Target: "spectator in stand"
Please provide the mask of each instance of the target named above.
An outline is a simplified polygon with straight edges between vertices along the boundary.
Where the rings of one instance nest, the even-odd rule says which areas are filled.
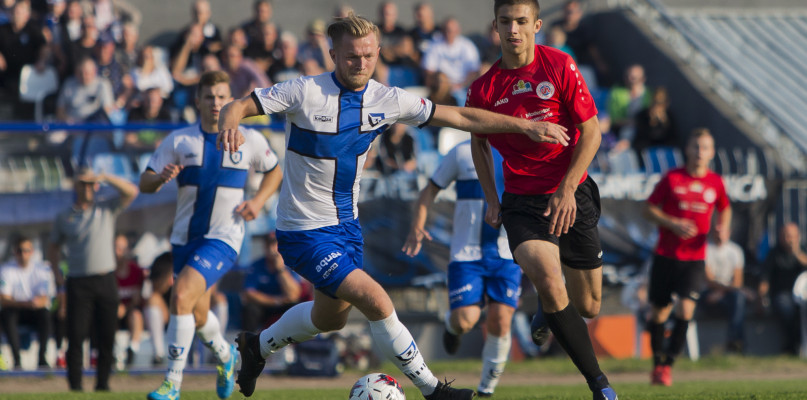
[[[174,87],[174,83],[169,70],[155,55],[155,48],[151,46],[145,46],[139,52],[136,66],[131,73],[131,78],[135,87],[141,94],[151,88],[159,88],[160,94],[163,98],[168,98]]]
[[[393,46],[400,42],[401,38],[406,35],[406,31],[398,24],[398,7],[393,1],[382,1],[378,7],[378,15],[379,21],[378,25],[381,36],[381,60],[386,64],[390,64],[390,62],[396,58],[392,50]]]
[[[19,325],[31,326],[37,333],[37,339],[39,343],[38,367],[49,368],[46,357],[47,344],[50,336],[51,326],[51,316],[49,308],[56,293],[53,272],[47,264],[32,259],[34,248],[32,240],[28,236],[18,235],[10,241],[14,255],[14,260],[0,266],[0,322],[12,352],[15,369],[21,369]]]
[[[428,84],[429,93],[428,98],[430,100],[435,104],[451,106],[458,106],[457,99],[453,96],[452,89],[452,85],[447,75],[441,72],[437,72]],[[439,143],[439,133],[442,127],[427,125],[425,128],[429,130],[432,135],[435,144]]]
[[[70,391],[82,391],[82,376],[83,344],[90,332],[91,325],[97,338],[98,354],[95,391],[108,391],[110,374],[112,369],[114,339],[117,326],[117,308],[119,301],[115,275],[116,263],[113,244],[116,219],[134,200],[138,193],[137,186],[126,180],[112,175],[96,175],[90,168],[81,168],[74,180],[75,199],[70,208],[57,215],[53,225],[49,257],[58,285],[62,286],[65,280],[57,267],[60,263],[61,246],[66,246],[68,269],[66,282],[67,298],[68,348],[67,355],[67,377]],[[96,195],[101,183],[107,183],[118,192],[119,197],[106,200],[97,200]]]
[[[501,42],[499,34],[496,28],[492,25],[491,25],[486,36],[482,37],[476,44],[480,53],[480,57],[481,63],[479,75],[483,75],[502,55],[501,48]]]
[[[135,90],[133,80],[128,70],[123,67],[115,58],[116,45],[111,37],[103,37],[96,46],[95,52],[97,65],[98,76],[110,82],[115,99],[115,109],[121,109],[126,107]]]
[[[343,3],[341,3],[336,6],[334,10],[333,17],[335,19],[345,18],[350,14],[355,12],[353,7],[347,4]]]
[[[798,356],[800,339],[800,324],[806,321],[800,321],[798,306],[793,299],[793,287],[798,276],[807,269],[807,254],[801,244],[799,226],[792,222],[788,222],[782,227],[779,233],[777,246],[769,252],[764,262],[763,276],[758,288],[759,295],[766,307],[770,306],[784,329],[785,339],[783,351]]]
[[[452,83],[453,92],[464,92],[472,80],[476,78],[480,68],[480,57],[476,46],[467,38],[461,35],[461,28],[457,18],[449,17],[444,22],[442,26],[443,37],[432,43],[423,58],[422,66],[426,73],[426,81],[428,86],[429,80],[434,78],[436,72],[443,72],[448,76]]]
[[[178,39],[171,47],[171,52],[172,56],[177,55],[185,45],[192,30],[199,28],[202,36],[199,46],[199,50],[202,56],[209,53],[219,54],[223,46],[221,33],[218,27],[211,22],[211,10],[209,0],[196,0],[192,3],[191,14],[191,23],[179,34]]]
[[[60,38],[62,46],[65,47],[77,40],[81,37],[84,13],[80,0],[68,0],[65,14],[62,16],[60,25],[63,33]]]
[[[276,25],[272,22],[268,22],[262,26],[261,31],[264,39],[259,43],[251,42],[245,51],[244,56],[252,60],[262,71],[267,71],[276,59],[275,53],[278,52],[278,33]]]
[[[136,353],[140,352],[140,344],[144,327],[143,314],[141,310],[143,303],[142,291],[145,279],[145,272],[132,257],[128,238],[123,234],[119,233],[115,237],[114,245],[116,261],[116,267],[115,274],[117,282],[119,301],[117,312],[119,327],[130,331],[130,342],[126,352],[126,365],[132,365]]]
[[[612,87],[606,106],[608,112],[612,119],[612,123],[615,131],[619,133],[620,139],[625,139],[632,142],[636,135],[634,122],[636,116],[641,110],[649,107],[652,99],[652,92],[645,85],[645,74],[644,69],[640,64],[635,64],[628,67],[625,72],[625,87]]]
[[[131,22],[138,26],[141,24],[142,18],[140,11],[133,5],[124,0],[90,0],[89,7],[95,17],[96,25],[100,33],[113,37],[116,41],[121,39],[121,28],[123,23],[127,22]]]
[[[267,0],[258,0],[253,3],[253,18],[247,22],[243,23],[241,27],[246,35],[247,41],[250,48],[263,48],[265,44],[263,31],[264,25],[271,23],[273,12],[273,7],[271,1]]]
[[[63,29],[62,19],[64,18],[67,4],[64,0],[48,0],[47,4],[48,8],[42,19],[43,32],[46,36],[50,35],[50,40],[47,41],[51,43],[58,49],[54,49],[55,52],[61,51],[61,45],[63,41],[64,30]]]
[[[267,73],[271,81],[276,84],[303,76],[303,65],[297,60],[298,44],[296,37],[292,34],[287,32],[282,32],[280,39],[280,58],[271,65]]]
[[[170,111],[165,106],[161,88],[154,87],[144,90],[141,94],[141,104],[129,112],[128,119],[129,122],[162,123],[173,121]],[[164,132],[159,130],[145,129],[141,129],[136,131],[127,133],[125,137],[125,146],[134,149],[141,149],[154,150],[159,144],[163,136]]]
[[[122,36],[121,41],[115,56],[119,63],[128,71],[132,71],[136,68],[141,49],[138,44],[139,38],[139,30],[138,26],[131,22],[125,22],[122,27]]]
[[[228,32],[225,47],[231,45],[236,46],[243,52],[247,49],[248,45],[248,41],[245,33],[243,29],[239,27],[232,27]]]
[[[307,28],[306,41],[299,46],[298,59],[303,65],[309,60],[315,60],[320,67],[327,71],[333,71],[334,67],[334,63],[330,56],[329,51],[331,48],[331,44],[325,33],[326,25],[324,21],[320,19],[314,19],[309,24]]]
[[[52,64],[52,55],[50,46],[42,46],[39,51],[39,55],[35,63],[24,66],[21,72],[20,80],[19,93],[21,98],[20,107],[16,110],[17,118],[24,119],[32,119],[42,117],[46,114],[50,114],[54,108],[56,94],[59,84],[58,71]],[[43,108],[41,116],[36,115],[35,101],[38,93],[46,93],[52,91],[43,100]]]
[[[243,329],[250,331],[262,330],[279,319],[285,311],[301,301],[311,300],[302,298],[305,293],[301,277],[286,266],[278,250],[277,240],[273,231],[264,237],[264,257],[254,262],[250,267],[245,278],[243,292]]]
[[[256,88],[261,87],[267,87],[271,85],[265,73],[257,68],[257,66],[250,60],[243,57],[242,50],[236,46],[232,45],[228,45],[222,53],[222,65],[224,69],[230,76],[230,87],[234,97],[240,98],[249,94]]]
[[[10,23],[11,17],[13,13],[13,7],[16,1],[17,0],[2,0],[0,3],[0,26],[5,25]]]
[[[547,46],[548,45],[564,52],[568,54],[575,60],[577,59],[573,49],[568,45],[567,40],[567,34],[560,25],[553,25],[549,30]]]
[[[635,126],[636,132],[632,142],[632,146],[638,154],[643,150],[649,147],[660,146],[676,146],[678,137],[676,130],[675,120],[671,114],[669,108],[670,102],[667,89],[664,87],[658,87],[652,94],[652,99],[650,105],[637,113],[635,117]]]
[[[81,35],[79,39],[70,43],[66,58],[68,63],[66,72],[70,75],[74,74],[78,64],[84,58],[94,58],[94,51],[99,42],[100,36],[96,26],[92,15],[87,15],[82,18],[82,26]]]
[[[439,32],[435,23],[433,7],[428,3],[424,2],[420,2],[415,4],[413,11],[415,26],[409,33],[414,45],[418,52],[418,61],[428,49],[431,44],[436,38]]]
[[[31,20],[31,8],[29,0],[18,0],[13,6],[10,20],[8,24],[0,26],[0,83],[6,92],[3,96],[16,101],[18,98],[20,75],[21,70],[24,65],[34,63],[38,57],[40,48],[46,43],[39,25]]]
[[[382,136],[377,152],[376,164],[376,168],[385,175],[391,175],[399,172],[408,173],[414,173],[417,167],[414,138],[408,133],[406,124],[395,123],[390,129],[388,134]]]
[[[706,266],[705,270],[707,287],[700,299],[700,303],[707,309],[717,309],[724,315],[728,316],[729,322],[726,347],[726,351],[742,353],[745,339],[744,330],[746,298],[747,294],[743,287],[745,260],[742,248],[736,243],[730,240],[730,232],[719,230],[712,230],[706,251]]]
[[[165,352],[166,348],[164,338],[165,328],[169,321],[170,316],[168,306],[174,279],[173,276],[173,260],[171,252],[166,252],[157,257],[153,262],[150,269],[148,281],[151,289],[145,299],[144,314],[145,320],[145,324],[150,334],[154,350],[152,365],[161,365],[165,358]]]
[[[568,0],[563,7],[563,18],[553,23],[552,26],[560,26],[565,33],[567,38],[566,42],[577,58],[578,65],[586,65],[595,68],[598,86],[610,86],[609,70],[608,66],[594,42],[595,38],[595,34],[590,22],[584,19],[583,7],[580,0]],[[591,82],[592,87],[594,82]]]
[[[115,101],[111,85],[107,79],[97,75],[96,63],[90,58],[84,58],[79,63],[74,77],[68,79],[63,86],[57,101],[57,110],[56,115],[58,120],[70,123],[108,121],[108,115],[115,110]]]

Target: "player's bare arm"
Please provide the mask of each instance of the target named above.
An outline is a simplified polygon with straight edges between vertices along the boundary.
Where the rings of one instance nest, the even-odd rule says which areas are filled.
[[[182,165],[171,164],[167,164],[159,174],[151,170],[144,171],[141,175],[139,183],[139,188],[142,193],[156,193],[161,189],[163,185],[169,182],[178,176],[182,169]]]
[[[684,239],[689,239],[693,237],[697,234],[697,228],[694,221],[683,218],[678,218],[671,216],[663,211],[659,206],[647,202],[643,212],[644,217],[656,224],[670,230],[678,236]]]
[[[581,133],[573,152],[572,159],[566,173],[560,183],[558,189],[550,198],[544,216],[550,216],[550,232],[556,236],[567,233],[569,228],[574,224],[576,216],[576,207],[575,192],[580,181],[599,148],[601,141],[601,135],[598,118],[595,116],[576,126]]]
[[[240,146],[245,142],[245,137],[238,131],[238,125],[242,119],[262,114],[251,95],[227,103],[220,111],[218,124],[219,132],[216,142],[217,149],[228,151],[237,151]]]
[[[501,209],[500,201],[496,189],[494,176],[493,157],[487,138],[472,135],[471,144],[472,157],[479,181],[483,191],[487,205],[485,220],[491,226],[498,229],[502,222],[500,213]]]
[[[536,122],[516,117],[509,116],[481,109],[469,107],[459,107],[440,105],[435,105],[435,112],[429,125],[449,127],[466,131],[491,134],[502,133],[523,133],[530,137],[533,141],[558,144],[568,146],[569,137],[566,132],[566,128],[556,124],[542,121]]]
[[[257,192],[254,197],[241,203],[240,205],[236,207],[235,212],[241,216],[246,221],[254,220],[258,216],[260,211],[271,195],[276,192],[282,180],[282,171],[279,165],[273,169],[264,174]]]
[[[428,211],[441,188],[430,181],[425,188],[421,191],[417,202],[415,206],[415,213],[410,231],[402,250],[407,256],[412,257],[416,256],[421,250],[423,238],[430,241],[433,239],[425,228],[426,219],[428,215]]]

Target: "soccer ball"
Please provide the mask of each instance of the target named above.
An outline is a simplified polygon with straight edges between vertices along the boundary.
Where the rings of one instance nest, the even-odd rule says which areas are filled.
[[[358,379],[350,391],[349,400],[405,400],[405,395],[403,390],[396,379],[389,375],[381,373],[371,373]]]

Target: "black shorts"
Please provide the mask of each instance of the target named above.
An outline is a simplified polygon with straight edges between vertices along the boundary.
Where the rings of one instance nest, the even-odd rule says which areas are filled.
[[[601,211],[599,191],[595,182],[589,177],[579,185],[575,193],[577,209],[575,222],[568,232],[558,237],[549,232],[550,218],[543,215],[546,210],[551,194],[531,195],[520,195],[504,192],[502,199],[502,220],[508,236],[509,245],[512,252],[522,243],[529,240],[539,240],[551,242],[559,246],[560,258],[563,264],[575,269],[586,270],[602,267],[602,250],[597,227]]]
[[[658,255],[654,255],[650,272],[648,297],[651,304],[663,308],[672,302],[672,294],[676,293],[679,299],[688,298],[697,301],[705,284],[705,261],[682,261]]]

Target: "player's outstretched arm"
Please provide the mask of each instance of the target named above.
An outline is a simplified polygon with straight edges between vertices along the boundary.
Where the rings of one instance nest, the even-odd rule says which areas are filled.
[[[428,215],[428,211],[441,188],[430,181],[425,188],[421,191],[418,199],[415,205],[415,213],[411,227],[405,243],[401,250],[408,256],[412,257],[416,256],[421,250],[423,239],[431,241],[432,237],[425,229],[425,225]]]
[[[431,125],[449,127],[471,132],[492,134],[499,133],[523,133],[530,137],[533,141],[568,145],[569,138],[564,127],[553,123],[541,121],[537,122],[470,107],[459,107],[440,105],[435,105],[435,112],[430,123]]]
[[[493,158],[487,138],[472,135],[471,142],[471,149],[474,166],[487,203],[487,209],[485,217],[485,221],[490,225],[498,229],[502,223],[500,213],[501,206],[495,184]]]
[[[242,119],[254,116],[261,115],[261,111],[251,94],[240,99],[235,100],[225,105],[221,110],[218,124],[219,132],[216,143],[218,149],[228,151],[237,151],[240,146],[245,142],[245,138],[238,130],[238,125]]]

